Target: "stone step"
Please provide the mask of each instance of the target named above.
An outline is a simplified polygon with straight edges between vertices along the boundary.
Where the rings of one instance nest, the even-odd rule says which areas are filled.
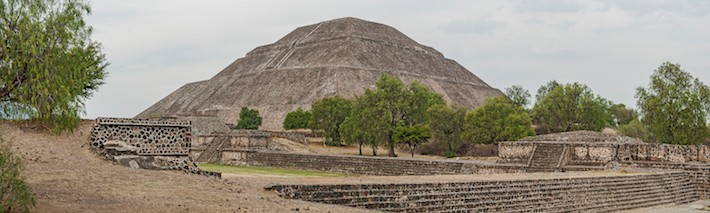
[[[639,175],[637,176],[626,176],[610,177],[599,179],[584,178],[576,179],[554,179],[540,180],[536,183],[532,184],[528,181],[524,180],[510,181],[495,181],[483,182],[461,183],[414,184],[374,184],[370,185],[322,186],[302,186],[294,196],[299,195],[299,193],[322,193],[328,196],[333,193],[354,193],[358,194],[367,193],[371,194],[386,193],[393,193],[402,194],[403,190],[412,193],[426,193],[432,189],[440,191],[461,190],[485,190],[505,187],[509,188],[520,187],[537,187],[547,185],[584,184],[593,181],[598,184],[615,183],[620,182],[639,183],[656,180],[663,176],[653,175]],[[672,177],[683,177],[677,174],[668,176]],[[286,188],[284,191],[288,191]]]
[[[393,194],[377,193],[373,194],[370,196],[361,196],[362,192],[347,194],[349,193],[341,193],[331,192],[330,195],[335,196],[335,198],[329,199],[322,199],[314,198],[305,200],[316,201],[330,203],[355,203],[359,202],[353,200],[358,200],[366,202],[372,202],[372,200],[382,200],[393,201],[399,199],[404,195],[408,195],[409,200],[415,199],[421,196],[427,196],[431,195],[440,196],[460,196],[473,196],[481,194],[485,196],[497,194],[505,194],[512,191],[516,193],[525,192],[533,193],[541,190],[552,191],[567,190],[582,187],[584,191],[588,188],[617,186],[620,189],[634,187],[639,184],[660,184],[665,180],[638,180],[636,181],[626,181],[603,184],[598,184],[594,183],[590,184],[585,184],[552,186],[540,185],[542,186],[529,185],[525,185],[514,187],[509,186],[505,187],[496,186],[483,190],[479,189],[475,190],[464,188],[460,188],[452,190],[442,191],[435,189],[431,189],[427,191],[416,191],[407,193],[402,191]]]
[[[467,211],[488,211],[501,212],[505,210],[510,211],[514,210],[525,211],[535,210],[540,211],[549,211],[556,208],[562,208],[566,206],[560,205],[550,208],[550,203],[557,202],[564,199],[553,197],[549,197],[545,199],[538,199],[534,198],[528,199],[515,199],[508,202],[496,202],[501,205],[495,206],[480,206],[486,203],[481,203],[467,202],[466,204],[448,205],[447,209],[467,209]],[[594,197],[586,196],[588,201],[592,203],[604,203],[616,201],[623,201],[624,198],[634,199],[639,199],[648,197],[651,198],[665,196],[660,200],[667,200],[678,196],[672,195],[663,195],[664,193],[668,194],[669,191],[664,187],[660,187],[652,190],[648,190],[643,188],[628,189],[625,191],[620,191],[612,196],[599,193]],[[422,208],[422,206],[411,208],[397,208],[382,209],[380,210],[393,211],[405,211],[409,212],[417,210],[428,211],[432,211],[441,208],[442,205],[435,205],[428,208]],[[575,206],[579,206],[581,203],[577,200],[568,199],[569,203]],[[688,200],[697,199],[697,195],[696,197],[686,199]],[[686,191],[687,189],[680,188],[679,191]],[[523,205],[517,205],[521,203],[526,203]],[[589,191],[585,193],[590,193],[594,191]],[[529,202],[531,201],[538,201],[536,202]],[[585,208],[588,210],[591,208]],[[604,189],[599,190],[604,191]]]

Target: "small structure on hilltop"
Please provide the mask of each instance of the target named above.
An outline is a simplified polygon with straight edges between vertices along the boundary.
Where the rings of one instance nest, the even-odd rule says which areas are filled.
[[[259,110],[263,119],[262,129],[273,130],[280,130],[286,114],[300,107],[307,110],[313,102],[323,98],[336,95],[347,98],[363,93],[365,89],[372,89],[382,72],[401,78],[406,83],[417,80],[443,96],[446,101],[453,102],[472,109],[483,103],[489,97],[504,95],[501,91],[492,87],[455,61],[445,58],[443,54],[432,48],[418,43],[392,27],[355,18],[341,18],[298,28],[274,43],[258,47],[232,63],[211,79],[186,84],[136,116],[138,118],[157,118],[171,116],[182,118],[192,116],[215,116],[224,123],[232,123],[237,121],[241,107],[246,106]]]
[[[92,149],[107,159],[122,165],[137,168],[159,170],[180,170],[192,173],[214,175],[220,175],[216,173],[201,171],[192,160],[188,157],[192,144],[191,122],[186,120],[166,119],[153,119],[97,118],[91,132],[90,143]]]
[[[525,164],[528,172],[543,172],[613,168],[621,164],[635,164],[647,162],[670,163],[708,162],[710,158],[710,148],[706,146],[692,146],[650,143],[646,143],[636,138],[603,134],[599,132],[589,131],[575,131],[527,137],[515,142],[499,142],[499,152],[500,162],[506,163]]]

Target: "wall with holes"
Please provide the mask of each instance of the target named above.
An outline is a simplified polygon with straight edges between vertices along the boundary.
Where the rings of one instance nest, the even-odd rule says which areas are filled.
[[[134,154],[143,155],[187,155],[190,149],[192,140],[190,125],[190,121],[176,120],[158,120],[136,119],[114,118],[98,118],[91,132],[91,147],[95,149],[103,149],[106,142],[122,142],[136,149]]]

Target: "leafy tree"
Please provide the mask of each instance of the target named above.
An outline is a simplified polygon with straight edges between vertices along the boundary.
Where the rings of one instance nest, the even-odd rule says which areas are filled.
[[[698,78],[694,78],[688,73],[682,70],[679,64],[673,64],[668,61],[659,66],[650,77],[650,82],[647,88],[639,87],[636,92],[637,104],[640,107],[642,119],[641,121],[650,133],[649,138],[654,141],[663,143],[680,144],[701,144],[707,135],[707,120],[710,115],[710,88],[702,83]]]
[[[341,125],[340,130],[340,134],[341,136],[347,144],[358,144],[360,156],[362,153],[362,146],[367,145],[371,147],[374,156],[377,156],[377,150],[379,147],[381,142],[386,140],[386,136],[382,130],[387,128],[388,123],[385,117],[381,116],[383,109],[369,104],[376,101],[366,100],[369,98],[374,98],[372,91],[368,89],[364,95],[355,98],[352,110],[350,114]]]
[[[340,127],[350,113],[352,106],[352,101],[336,96],[334,97],[327,97],[317,101],[312,104],[312,120],[313,128],[324,130],[325,134],[325,144],[341,146],[342,145],[340,137]]]
[[[461,134],[463,131],[464,119],[467,109],[458,105],[450,106],[442,104],[438,104],[430,107],[427,111],[429,118],[429,125],[434,139],[438,141],[441,145],[445,146],[447,156],[454,156],[461,146]]]
[[[648,131],[644,126],[639,120],[640,119],[635,119],[633,120],[627,124],[623,124],[618,127],[618,130],[620,134],[631,137],[638,138],[643,139],[641,140],[647,141],[648,139]]]
[[[526,136],[534,135],[531,120],[525,109],[509,100],[507,97],[500,96],[489,99],[483,104],[474,110],[466,113],[464,126],[464,130],[462,135],[463,139],[479,143],[483,143],[487,144],[496,143],[500,141],[514,141]]]
[[[387,141],[386,145],[389,150],[389,157],[396,157],[395,150],[396,143],[393,137],[394,131],[397,126],[413,126],[426,123],[428,119],[425,112],[430,106],[445,103],[441,95],[434,93],[427,87],[417,82],[413,82],[406,88],[403,82],[399,79],[390,75],[383,73],[376,84],[376,90],[369,94],[373,96],[370,100],[374,101],[369,105],[383,108],[382,115],[388,120],[388,124],[384,131],[386,131]]]
[[[306,111],[299,107],[297,110],[287,113],[285,119],[284,118],[283,128],[287,130],[292,129],[304,129],[309,127],[309,123],[312,118],[312,114],[310,111]]]
[[[262,122],[262,118],[259,114],[259,111],[255,109],[251,109],[247,107],[242,107],[240,111],[240,115],[239,120],[236,126],[234,127],[237,129],[257,129],[261,126]]]
[[[85,99],[90,98],[95,90],[104,83],[107,63],[98,43],[91,40],[92,28],[85,23],[84,17],[90,13],[90,6],[82,0],[51,0],[45,1],[23,0],[1,0],[0,5],[0,62],[0,105],[4,114],[9,114],[13,117],[34,119],[56,131],[76,128],[80,121],[79,114],[83,112]]]
[[[634,110],[625,106],[624,104],[616,104],[612,106],[612,111],[616,120],[616,124],[619,126],[626,124],[628,124],[633,121],[638,119],[638,113]]]
[[[561,132],[577,130],[590,130],[599,131],[605,127],[609,126],[613,126],[613,116],[611,112],[611,102],[599,96],[595,96],[592,92],[586,85],[575,83],[563,85],[553,81],[538,89],[537,101],[532,110],[533,119],[536,124],[541,126],[547,132]]]
[[[404,143],[408,145],[411,151],[411,156],[414,157],[414,152],[417,145],[421,143],[426,141],[432,137],[430,130],[427,126],[417,125],[415,126],[397,126],[394,131],[392,136],[395,142],[400,143]]]
[[[3,143],[0,138],[0,212],[29,212],[30,208],[34,206],[35,204],[34,196],[22,177],[20,176],[20,172],[22,169],[22,164],[20,159],[14,156],[8,145]]]
[[[514,85],[505,89],[505,95],[515,104],[520,106],[525,107],[530,103],[530,100],[531,96],[528,90],[524,89],[521,85]]]

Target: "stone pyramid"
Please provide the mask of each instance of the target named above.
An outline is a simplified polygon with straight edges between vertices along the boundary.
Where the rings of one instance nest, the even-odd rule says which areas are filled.
[[[485,99],[503,94],[497,89],[493,88],[455,61],[446,58],[435,49],[420,44],[390,26],[354,18],[341,18],[298,28],[274,43],[258,47],[232,63],[211,79],[186,84],[135,117],[140,118],[206,116],[215,116],[225,123],[236,123],[242,106],[258,109],[264,119],[261,129],[280,130],[285,114],[299,107],[309,110],[311,103],[324,97],[337,95],[348,98],[363,93],[366,88],[373,88],[381,73],[385,72],[398,77],[407,83],[416,79],[442,95],[449,103],[456,102],[465,107],[474,108],[483,103]]]

